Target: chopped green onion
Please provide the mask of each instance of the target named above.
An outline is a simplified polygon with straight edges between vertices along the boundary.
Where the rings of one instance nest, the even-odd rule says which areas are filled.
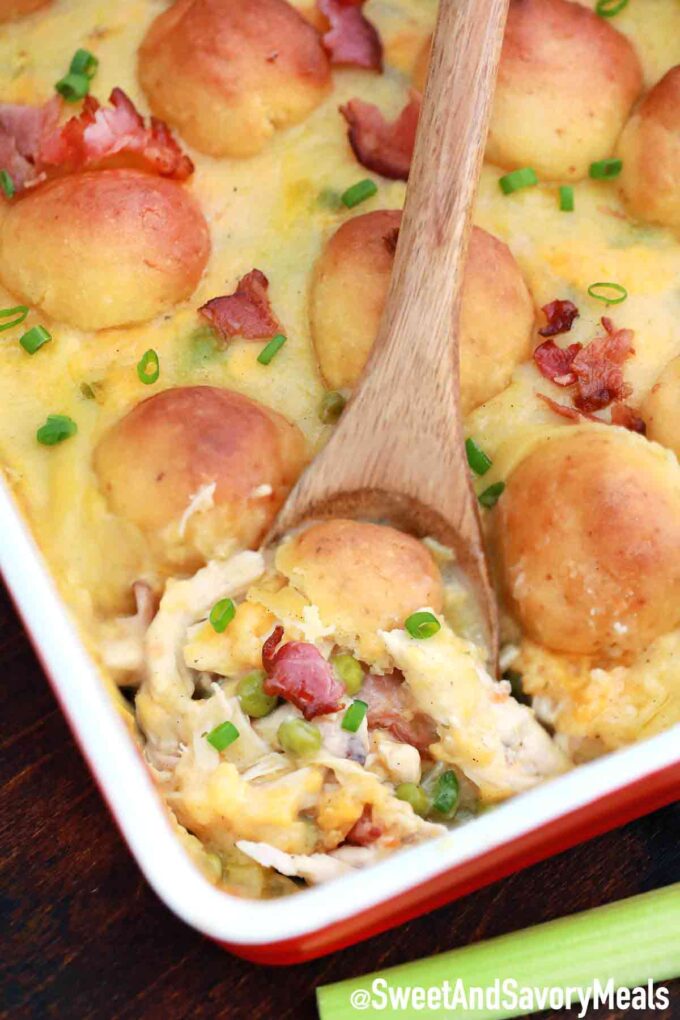
[[[589,169],[589,175],[592,179],[601,180],[610,180],[618,177],[622,169],[623,163],[621,159],[615,158],[609,158],[591,163]]]
[[[11,199],[15,193],[15,187],[13,179],[6,169],[2,169],[0,172],[0,186],[6,197]]]
[[[313,753],[320,748],[322,741],[322,735],[317,726],[302,719],[295,718],[284,721],[277,730],[277,739],[283,750],[295,756],[299,756]]]
[[[79,101],[85,97],[89,92],[90,80],[85,74],[70,72],[55,84],[56,91],[68,102],[74,103]]]
[[[356,733],[358,730],[366,715],[368,707],[367,703],[358,699],[353,701],[352,705],[347,709],[343,717],[341,725],[342,729],[349,732]]]
[[[0,323],[0,332],[11,329],[24,322],[27,317],[29,312],[29,307],[22,305],[0,310],[0,320],[10,318],[12,320],[8,322]]]
[[[36,435],[37,441],[43,445],[50,446],[58,444],[76,434],[78,430],[76,422],[66,415],[52,414],[47,417],[46,421],[37,431]]]
[[[350,653],[341,653],[331,656],[330,662],[337,677],[343,685],[348,694],[352,696],[359,692],[363,684],[364,678],[364,673],[360,663]]]
[[[572,186],[564,185],[559,187],[559,207],[561,211],[570,212],[574,211],[575,204],[574,201],[574,191]]]
[[[236,726],[231,721],[225,721],[217,726],[206,735],[206,739],[216,750],[221,752],[237,740],[240,734]]]
[[[398,799],[409,803],[415,813],[423,817],[429,813],[431,805],[430,799],[423,787],[414,783],[401,783],[395,790],[395,795]]]
[[[319,418],[325,424],[330,424],[335,423],[339,419],[346,404],[346,399],[339,391],[329,391],[324,395],[319,408]]]
[[[79,48],[74,55],[70,63],[69,72],[73,74],[83,75],[89,79],[93,78],[99,66],[99,59],[86,49]]]
[[[212,608],[209,617],[209,621],[213,628],[218,633],[223,633],[229,624],[234,618],[236,610],[234,602],[228,597],[217,602]]]
[[[494,507],[505,488],[505,482],[500,481],[491,485],[482,492],[478,497],[480,504],[486,508],[490,509]]]
[[[342,203],[348,208],[352,208],[377,194],[378,188],[374,181],[368,179],[364,179],[349,187],[341,196]]]
[[[267,674],[262,670],[255,669],[247,674],[240,680],[236,689],[237,696],[244,712],[252,718],[262,718],[270,714],[277,705],[278,701],[276,697],[267,695],[264,689],[264,682]]]
[[[515,170],[503,176],[499,180],[499,185],[503,193],[508,195],[518,190],[538,184],[538,178],[534,169],[530,167]]]
[[[609,18],[613,17],[622,11],[628,5],[628,0],[598,0],[595,10],[599,16]]]
[[[158,354],[152,349],[148,349],[137,364],[137,374],[140,381],[146,385],[150,385],[154,383],[158,380],[160,373],[160,366]]]
[[[426,639],[432,637],[441,629],[441,625],[433,613],[426,611],[419,611],[409,616],[406,620],[404,625],[409,634],[414,638],[419,639]]]
[[[35,354],[41,347],[53,338],[46,328],[41,325],[36,325],[23,334],[20,338],[19,342],[24,349],[31,355]]]
[[[482,476],[489,470],[492,465],[492,461],[477,444],[471,437],[466,440],[465,446],[467,458],[469,466],[477,475]]]
[[[268,365],[284,344],[287,342],[287,338],[282,334],[278,334],[270,341],[266,345],[257,357],[257,361],[261,364]]]
[[[440,775],[436,783],[432,804],[433,809],[442,816],[449,819],[454,815],[458,805],[460,794],[460,787],[458,778],[453,770],[447,770]]]
[[[589,286],[587,290],[588,294],[595,299],[603,302],[608,305],[612,305],[622,303],[628,296],[628,292],[624,286],[614,282],[609,281],[605,282],[597,282]]]

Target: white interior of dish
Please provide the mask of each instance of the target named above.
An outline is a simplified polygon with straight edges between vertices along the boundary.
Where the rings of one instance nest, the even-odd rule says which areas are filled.
[[[517,797],[446,836],[399,853],[374,866],[325,885],[303,891],[304,909],[291,910],[290,900],[256,901],[239,899],[216,889],[194,867],[177,839],[147,770],[109,697],[6,486],[0,482],[0,566],[65,713],[111,809],[144,874],[158,895],[185,921],[215,939],[246,945],[273,942],[310,933],[393,897],[492,848],[510,842],[525,833],[680,760],[680,725],[643,743],[609,755]]]

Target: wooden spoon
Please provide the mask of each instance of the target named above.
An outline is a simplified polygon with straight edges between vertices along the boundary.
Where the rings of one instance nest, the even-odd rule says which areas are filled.
[[[275,540],[307,520],[331,517],[383,519],[422,538],[428,534],[455,550],[459,564],[476,593],[492,660],[496,657],[498,637],[497,611],[482,544],[477,500],[472,487],[465,452],[459,400],[459,343],[458,312],[468,239],[470,213],[482,161],[508,0],[441,0],[430,66],[388,300],[377,339],[362,379],[329,441],[293,488],[268,538]]]

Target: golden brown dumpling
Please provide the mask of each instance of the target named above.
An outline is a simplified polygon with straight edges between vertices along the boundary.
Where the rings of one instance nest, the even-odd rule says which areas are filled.
[[[210,250],[207,224],[196,202],[184,187],[173,181],[131,169],[110,169],[65,176],[35,189],[10,203],[0,226],[0,278],[7,289],[27,303],[41,307],[49,316],[83,329],[100,329],[148,320],[192,294],[202,275]]]
[[[112,510],[144,530],[162,561],[194,568],[217,553],[230,552],[234,545],[255,547],[267,529],[305,463],[305,441],[297,428],[277,413],[234,391],[204,386],[169,389],[139,403],[104,435],[96,448],[94,463],[99,482]]]
[[[625,201],[632,214],[641,219],[680,229],[680,64],[667,73],[648,93],[627,124],[619,141],[618,154],[624,163],[619,180]]]
[[[26,16],[45,7],[52,2],[50,0],[0,0],[0,23],[6,22]]]
[[[641,409],[643,418],[646,424],[648,438],[670,448],[680,459],[680,357],[676,357],[665,368],[648,395]]]
[[[333,622],[337,631],[351,635],[375,634],[376,630],[400,627],[411,613],[426,606],[438,612],[442,609],[443,596],[441,575],[429,551],[420,541],[391,527],[341,519],[336,519],[312,525],[278,548],[275,567],[318,609],[322,621]]]
[[[276,130],[302,121],[326,96],[331,86],[330,65],[317,31],[285,0],[179,0],[154,20],[139,50],[139,78],[154,112],[177,127],[191,145],[212,156],[248,157],[260,151]]]
[[[399,210],[373,212],[347,220],[328,241],[315,269],[310,306],[312,334],[321,372],[330,388],[354,387],[362,371],[375,338],[386,299],[394,256],[394,243],[401,218]],[[534,312],[532,300],[519,268],[507,246],[476,226],[471,235],[461,306],[461,393],[464,414],[501,391],[508,383],[515,365],[529,356]]]
[[[612,427],[598,426],[584,430],[565,429],[563,435],[544,440],[512,472],[497,507],[495,523],[502,580],[510,608],[530,638],[552,650],[590,656],[604,661],[631,658],[658,636],[680,625],[680,469],[675,458],[640,437]]]
[[[611,155],[618,136],[643,83],[639,60],[630,42],[607,21],[579,3],[568,0],[511,0],[487,145],[486,158],[504,168],[533,167],[541,178],[571,180],[586,177],[590,163]]]

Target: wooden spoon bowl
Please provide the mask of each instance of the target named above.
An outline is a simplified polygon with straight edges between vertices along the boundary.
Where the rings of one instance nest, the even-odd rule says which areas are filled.
[[[498,640],[497,608],[484,553],[477,503],[467,465],[460,409],[458,315],[472,204],[481,167],[506,15],[509,0],[441,0],[430,67],[390,289],[379,333],[362,378],[329,441],[294,487],[269,536],[271,542],[314,518],[343,517],[384,520],[419,537],[431,536],[455,551],[457,560],[476,594],[487,635],[490,656],[495,662]]]

